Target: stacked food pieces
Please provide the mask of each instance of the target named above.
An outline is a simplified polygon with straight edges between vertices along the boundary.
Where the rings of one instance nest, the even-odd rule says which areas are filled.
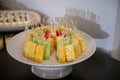
[[[26,12],[22,13],[24,12],[15,13],[13,12],[9,13],[11,12],[7,12],[5,13],[0,13],[0,25],[1,27],[6,26],[18,26],[22,25],[29,24],[29,20],[30,16],[29,18],[29,13]]]
[[[31,31],[27,33],[26,34],[24,38],[24,50],[23,50],[25,57],[36,62],[40,62],[41,63],[45,60],[50,60],[51,56],[51,54],[52,56],[54,52],[56,56],[55,56],[57,61],[61,63],[64,63],[73,61],[79,57],[80,55],[86,51],[86,46],[84,40],[80,35],[80,34],[75,32],[75,31],[70,30],[69,28],[65,28],[65,27],[61,25],[62,26],[56,26],[52,27],[46,26],[33,29],[29,30]]]

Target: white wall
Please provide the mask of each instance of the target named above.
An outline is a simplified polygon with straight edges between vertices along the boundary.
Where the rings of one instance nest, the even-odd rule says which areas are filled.
[[[116,24],[114,38],[114,42],[113,49],[111,53],[112,53],[111,56],[116,59],[119,60],[120,60],[120,0],[119,2],[118,9],[116,19]]]
[[[79,8],[83,10],[92,12],[98,16],[100,17],[100,19],[98,23],[100,24],[100,28],[107,33],[108,33],[109,37],[105,38],[98,39],[100,38],[95,39],[97,46],[105,49],[109,51],[113,50],[114,35],[116,23],[117,10],[118,4],[118,0],[12,0],[12,1],[16,1],[18,3],[24,4],[26,7],[31,9],[36,10],[45,14],[46,15],[47,15],[53,18],[56,17],[63,17],[66,13],[66,8],[75,8],[79,9]],[[8,0],[10,4],[6,5],[6,6],[10,6],[8,7],[12,6],[13,7],[13,4]],[[5,5],[5,0],[3,0],[3,1]],[[11,4],[12,4],[12,5],[9,5]],[[92,32],[92,29],[91,30]]]

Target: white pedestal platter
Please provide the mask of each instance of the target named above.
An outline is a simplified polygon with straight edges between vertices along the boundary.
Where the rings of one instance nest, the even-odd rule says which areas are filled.
[[[56,79],[64,77],[68,75],[72,72],[72,65],[79,63],[87,59],[93,55],[96,49],[96,45],[94,40],[87,34],[81,31],[79,31],[80,35],[84,38],[86,47],[87,49],[87,51],[81,54],[75,61],[71,62],[64,63],[64,64],[57,62],[56,58],[55,53],[52,54],[50,60],[45,60],[41,63],[37,63],[28,59],[25,56],[24,58],[23,49],[23,39],[25,35],[25,32],[22,32],[14,36],[7,44],[7,50],[10,56],[19,61],[26,64],[31,65],[31,69],[32,73],[39,77],[47,79]]]

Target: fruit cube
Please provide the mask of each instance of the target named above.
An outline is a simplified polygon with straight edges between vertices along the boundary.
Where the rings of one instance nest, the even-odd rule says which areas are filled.
[[[51,55],[54,51],[54,48],[55,46],[53,38],[50,38],[50,53]]]
[[[50,58],[50,40],[49,39],[45,41],[44,42],[44,48],[45,46],[44,51],[44,60],[49,60]]]
[[[44,51],[44,47],[45,46],[40,45],[36,46],[36,48],[33,60],[37,62],[43,62],[43,57]]]
[[[65,48],[66,55],[67,61],[74,61],[75,59],[75,55],[73,45],[67,45]]]
[[[72,43],[74,48],[75,54],[75,56],[76,58],[80,56],[81,52],[81,50],[78,39],[72,39]]]
[[[29,59],[33,60],[34,52],[35,52],[36,44],[31,41],[30,41],[26,42],[26,44],[24,46],[24,53],[25,57],[29,58]]]
[[[29,41],[30,41],[31,38],[30,35],[25,35],[24,39],[24,43],[25,43]]]
[[[62,47],[58,47],[58,62],[63,63],[67,62],[66,61],[65,48],[65,46],[60,46]]]
[[[78,38],[81,49],[81,51],[82,53],[86,51],[86,48],[85,43],[83,38],[80,37]]]

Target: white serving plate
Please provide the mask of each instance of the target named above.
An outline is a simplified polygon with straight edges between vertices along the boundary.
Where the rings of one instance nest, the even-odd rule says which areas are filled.
[[[87,51],[81,54],[76,60],[72,62],[68,62],[64,64],[57,62],[55,55],[55,53],[52,54],[50,60],[44,60],[43,63],[37,63],[28,59],[25,57],[24,58],[23,51],[23,39],[25,35],[25,32],[22,32],[14,36],[7,44],[7,50],[10,56],[11,56],[15,59],[23,63],[31,65],[46,67],[53,67],[62,66],[66,66],[76,64],[83,61],[87,59],[94,54],[94,53],[96,49],[96,45],[93,39],[87,34],[81,31],[79,31],[81,36],[84,38],[86,47],[87,49]]]

